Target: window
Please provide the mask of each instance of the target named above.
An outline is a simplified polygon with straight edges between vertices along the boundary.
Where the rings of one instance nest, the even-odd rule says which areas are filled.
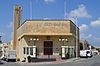
[[[25,55],[25,47],[23,47],[23,52]]]
[[[86,52],[87,54],[91,52],[89,51]]]
[[[29,54],[29,47],[27,47],[27,54]]]
[[[33,55],[33,47],[30,47],[30,55]]]
[[[33,47],[32,46],[30,47],[23,47],[23,54],[29,55],[33,55]]]

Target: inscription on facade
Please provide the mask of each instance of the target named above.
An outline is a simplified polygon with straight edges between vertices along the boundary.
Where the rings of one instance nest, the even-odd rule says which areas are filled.
[[[61,27],[62,25],[62,27],[66,25],[67,26],[65,23],[59,22],[47,22],[44,24],[44,28],[45,26],[52,27],[54,26],[55,27]]]
[[[22,30],[25,30],[21,32],[26,33],[32,33],[45,34],[50,34],[48,33],[53,34],[56,33],[54,34],[64,33],[68,33],[70,28],[70,27],[69,23],[65,22],[38,22],[34,21],[36,22],[28,22],[21,28],[25,28]]]

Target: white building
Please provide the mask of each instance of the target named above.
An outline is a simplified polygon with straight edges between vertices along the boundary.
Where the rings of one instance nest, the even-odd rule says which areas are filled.
[[[1,43],[0,46],[0,59],[4,58],[6,55],[8,48],[8,43]]]

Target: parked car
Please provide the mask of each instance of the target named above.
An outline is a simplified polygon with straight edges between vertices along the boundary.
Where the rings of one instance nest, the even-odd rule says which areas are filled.
[[[1,61],[0,59],[0,64],[5,64]]]
[[[97,55],[99,55],[99,52],[96,50],[94,50],[92,51],[94,56]]]
[[[86,58],[94,56],[93,55],[93,54],[91,50],[80,50],[80,57],[86,57]]]
[[[6,61],[7,61],[10,62],[8,61],[16,62],[17,57],[16,56],[16,51],[14,50],[8,50],[7,56],[6,57]]]

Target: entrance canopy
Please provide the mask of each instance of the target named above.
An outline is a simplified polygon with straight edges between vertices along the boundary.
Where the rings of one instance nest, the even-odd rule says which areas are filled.
[[[53,34],[46,33],[48,34],[44,33],[46,34],[37,34],[31,33],[33,34],[23,34],[17,38],[19,39],[25,36],[71,36],[75,37],[76,36],[71,33],[68,33],[64,34],[66,33],[56,34],[51,33]]]

